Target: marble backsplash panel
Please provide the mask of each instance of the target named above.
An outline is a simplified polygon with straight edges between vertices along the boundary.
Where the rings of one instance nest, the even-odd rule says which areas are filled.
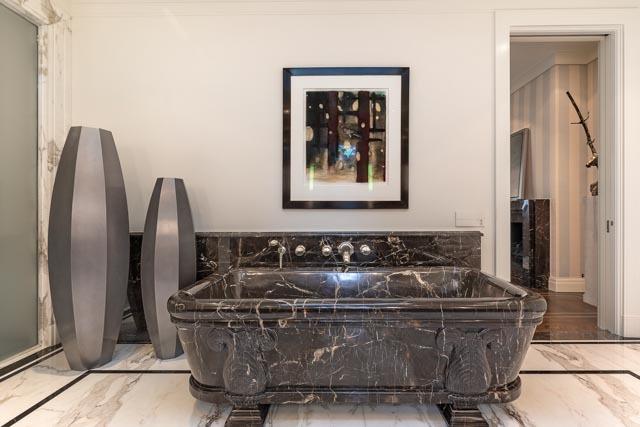
[[[197,278],[201,279],[212,273],[223,273],[232,268],[255,267],[278,268],[279,256],[276,247],[268,244],[275,239],[286,248],[282,262],[283,268],[310,267],[335,268],[343,264],[336,247],[343,241],[349,241],[356,248],[350,263],[350,268],[420,266],[453,266],[481,268],[481,231],[438,231],[434,232],[339,232],[329,233],[311,232],[209,233],[196,233]],[[129,307],[125,312],[119,342],[148,342],[141,296],[140,261],[142,233],[132,233],[130,237],[131,244],[129,281],[127,294]],[[325,245],[331,246],[333,252],[328,256],[322,255],[321,248]],[[365,244],[370,247],[371,253],[365,256],[358,249]],[[296,256],[295,248],[301,244],[305,247],[304,255]]]

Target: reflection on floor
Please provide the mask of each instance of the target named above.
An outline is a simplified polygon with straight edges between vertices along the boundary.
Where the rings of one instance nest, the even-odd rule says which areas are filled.
[[[607,331],[599,329],[597,325],[597,308],[582,301],[582,293],[559,292],[534,290],[544,296],[547,301],[547,312],[544,317],[542,324],[537,327],[534,337],[535,340],[616,340],[622,338]]]
[[[138,425],[161,426],[222,426],[230,408],[196,401],[188,392],[189,367],[184,355],[172,360],[162,361],[155,359],[151,345],[147,344],[118,345],[113,361],[101,368],[87,372],[70,371],[61,350],[56,350],[22,369],[0,375],[0,424],[23,426],[125,426]],[[521,397],[512,403],[482,406],[481,410],[492,426],[637,426],[640,421],[640,343],[634,343],[564,344],[532,344],[525,359],[521,376],[523,384]],[[444,426],[445,422],[434,405],[334,405],[325,407],[318,405],[283,405],[271,407],[266,425],[270,427],[349,426]]]
[[[133,314],[128,309],[123,317],[119,334],[118,341],[120,343],[149,343],[150,341],[147,329],[143,321],[141,322],[136,322]]]

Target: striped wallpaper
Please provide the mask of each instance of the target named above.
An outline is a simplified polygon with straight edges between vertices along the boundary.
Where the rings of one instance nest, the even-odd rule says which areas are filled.
[[[550,275],[557,278],[580,278],[583,272],[582,251],[582,233],[583,215],[581,211],[582,198],[589,195],[589,184],[596,180],[597,172],[594,167],[588,170],[584,166],[590,156],[582,126],[569,124],[578,120],[565,91],[570,91],[584,115],[590,114],[588,124],[593,137],[597,136],[597,59],[585,65],[555,65],[511,95],[511,132],[527,127],[530,128],[531,139],[527,168],[525,198],[547,198],[551,200],[551,252]]]

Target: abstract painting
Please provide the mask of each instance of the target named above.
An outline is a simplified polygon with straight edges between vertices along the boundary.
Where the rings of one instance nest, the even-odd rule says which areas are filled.
[[[344,90],[318,91],[306,91],[306,127],[305,131],[306,147],[306,165],[309,182],[346,182],[371,183],[385,180],[386,154],[386,91],[367,91]]]

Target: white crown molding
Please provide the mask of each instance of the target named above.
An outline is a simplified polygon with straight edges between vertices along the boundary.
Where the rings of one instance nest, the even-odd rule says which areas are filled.
[[[584,278],[580,277],[563,277],[549,276],[549,290],[556,292],[585,292],[585,282]]]
[[[638,8],[638,0],[584,0],[580,2],[569,0],[538,0],[533,8],[530,0],[494,0],[487,2],[480,2],[473,0],[450,0],[446,2],[437,2],[429,0],[250,0],[246,1],[212,0],[76,0],[72,2],[72,17],[120,17],[199,16],[254,15],[384,15],[454,13],[491,13],[498,10],[531,9],[546,9],[589,8],[593,9]]]
[[[63,19],[63,14],[55,5],[52,0],[0,0],[0,4],[5,6],[17,13],[34,24],[39,26],[53,24]]]
[[[513,78],[511,82],[511,92],[512,94],[540,76],[555,65],[585,65],[597,59],[597,49],[590,49],[578,50],[570,52],[558,52],[551,54],[521,74]]]

